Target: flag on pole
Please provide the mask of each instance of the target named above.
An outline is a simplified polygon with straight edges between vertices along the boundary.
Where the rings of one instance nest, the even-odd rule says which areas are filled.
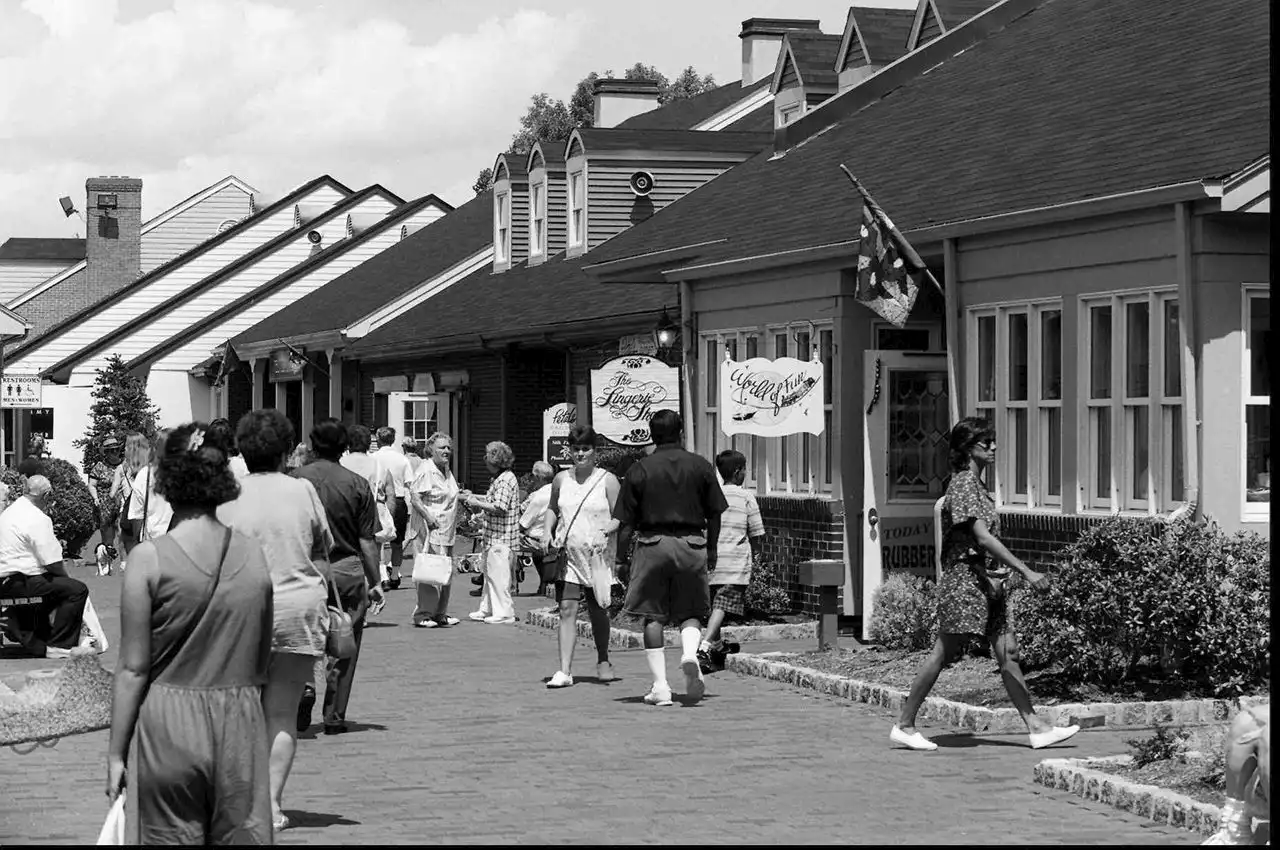
[[[230,374],[239,368],[241,362],[234,350],[229,340],[225,343],[214,384],[214,386],[222,386]]]
[[[841,167],[862,197],[863,205],[859,234],[856,299],[897,327],[904,327],[916,300],[922,277],[926,277],[936,286],[940,287],[918,255],[860,183],[842,163]]]

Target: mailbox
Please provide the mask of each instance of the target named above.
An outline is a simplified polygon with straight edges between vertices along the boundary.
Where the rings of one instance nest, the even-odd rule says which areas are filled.
[[[800,562],[798,572],[799,583],[818,588],[818,645],[820,650],[838,648],[838,589],[843,585],[845,577],[845,564],[843,560],[827,559],[818,559]]]
[[[817,587],[843,587],[845,576],[845,565],[843,560],[812,560],[803,562],[799,566],[799,583]]]

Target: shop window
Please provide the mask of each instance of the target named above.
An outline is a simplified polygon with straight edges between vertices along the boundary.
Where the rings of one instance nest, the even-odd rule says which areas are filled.
[[[510,225],[508,203],[508,193],[503,192],[495,195],[495,216],[497,228],[497,238],[495,242],[495,260],[498,264],[507,262],[510,255],[510,235],[509,231]]]
[[[969,330],[970,350],[976,352],[968,380],[975,415],[989,421],[996,430],[999,448],[995,467],[987,482],[1000,505],[1027,508],[1061,508],[1062,497],[1062,309],[1057,303],[982,308],[970,311]]]
[[[1081,435],[1083,507],[1096,510],[1153,513],[1171,510],[1185,499],[1183,443],[1181,353],[1178,301],[1170,295],[1151,293],[1083,301],[1081,314],[1085,328],[1084,362],[1087,385],[1082,405],[1086,423]]]
[[[546,211],[544,185],[540,183],[534,183],[531,188],[531,237],[530,254],[534,256],[545,256],[546,222]]]
[[[569,206],[570,214],[569,223],[570,229],[569,240],[571,245],[582,245],[585,241],[584,176],[583,172],[579,171],[570,175],[569,182]]]
[[[1250,518],[1269,516],[1270,488],[1270,384],[1268,353],[1270,349],[1270,297],[1267,291],[1248,289],[1245,298],[1245,349],[1243,383],[1245,448],[1244,453],[1244,487],[1245,515]]]
[[[726,448],[736,449],[746,457],[748,474],[745,486],[767,494],[813,494],[830,492],[834,478],[833,425],[833,390],[836,380],[832,324],[806,323],[795,325],[727,329],[701,335],[698,399],[702,402],[697,449],[710,459]],[[824,366],[824,433],[820,435],[800,434],[770,438],[739,434],[729,438],[721,432],[719,417],[719,369],[727,351],[731,359],[742,360],[763,356],[773,359],[786,356],[810,358],[815,345]]]

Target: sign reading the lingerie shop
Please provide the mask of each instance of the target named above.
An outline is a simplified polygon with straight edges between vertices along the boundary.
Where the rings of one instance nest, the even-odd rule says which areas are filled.
[[[577,406],[571,403],[559,403],[543,411],[543,427],[544,459],[559,471],[573,466],[573,459],[569,449],[569,433],[572,427],[577,424]]]
[[[719,418],[724,435],[745,434],[769,437],[802,433],[821,434],[825,428],[824,405],[824,379],[823,364],[816,360],[807,361],[786,357],[776,359],[754,358],[743,361],[734,361],[727,358],[720,364]]]
[[[630,446],[644,446],[652,443],[648,423],[656,411],[666,408],[680,411],[679,369],[650,356],[628,355],[611,360],[591,372],[591,401],[592,425],[598,434],[615,443]]]

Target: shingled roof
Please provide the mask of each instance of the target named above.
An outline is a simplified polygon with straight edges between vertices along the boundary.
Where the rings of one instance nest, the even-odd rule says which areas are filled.
[[[86,253],[86,240],[82,238],[35,238],[11,237],[0,245],[0,261],[60,261],[73,262],[85,259]]]
[[[752,153],[760,150],[771,143],[773,134],[730,131],[656,130],[642,130],[611,128],[584,128],[576,131],[588,154],[627,150],[641,150],[655,154],[663,152]]]
[[[769,86],[769,78],[765,77],[744,89],[740,80],[722,85],[694,97],[681,100],[670,101],[658,108],[629,118],[616,125],[616,129],[651,130],[689,130],[709,119],[759,90]]]
[[[783,63],[793,61],[801,85],[808,87],[835,87],[837,83],[837,75],[834,66],[842,39],[841,35],[828,34],[803,31],[791,31],[785,35],[780,56]]]
[[[492,244],[492,196],[487,191],[371,258],[234,338],[233,346],[342,329],[387,304],[416,286],[433,278]]]
[[[854,19],[866,50],[868,62],[873,65],[885,65],[899,58],[906,53],[907,43],[914,20],[915,11],[911,9],[896,9],[865,7],[851,7],[850,14]],[[985,4],[987,0],[978,0]]]
[[[847,163],[903,231],[1231,174],[1270,150],[1269,8],[1252,0],[1168,0],[1155,6],[1144,0],[1046,0],[1026,3],[1020,17],[931,68],[922,67],[885,95],[851,111],[841,106],[868,96],[859,86],[832,99],[810,115],[818,131],[780,157],[769,151],[743,163],[588,253],[593,264],[713,241],[689,265],[853,241],[861,203],[837,167]],[[951,33],[934,44],[943,50]]]
[[[995,4],[999,0],[933,0],[943,25],[947,31],[951,30],[984,11]]]

